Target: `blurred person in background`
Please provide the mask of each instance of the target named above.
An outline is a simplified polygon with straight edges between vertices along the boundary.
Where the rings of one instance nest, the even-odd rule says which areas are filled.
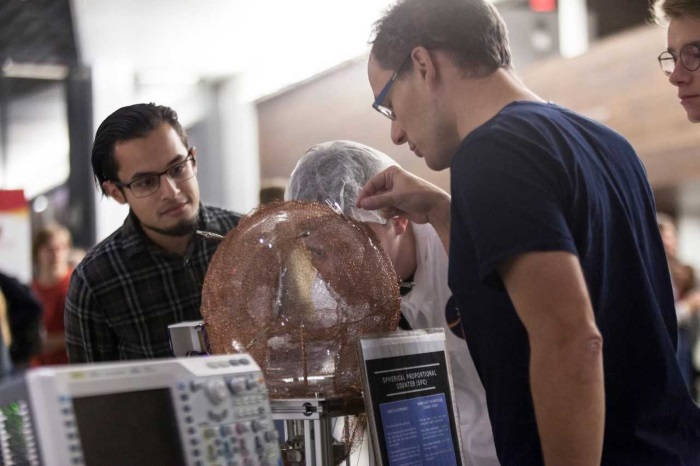
[[[42,353],[33,361],[38,365],[47,365],[66,364],[68,360],[66,353],[64,323],[64,308],[70,277],[73,270],[68,261],[72,243],[72,236],[66,227],[56,224],[52,224],[41,229],[34,237],[32,244],[32,259],[34,267],[34,278],[32,282],[32,288],[42,304],[43,310],[42,318],[44,335]]]
[[[0,289],[0,380],[8,376],[12,373],[12,365],[9,352],[9,347],[12,341],[6,298]]]
[[[693,351],[698,337],[698,318],[700,314],[700,293],[697,289],[696,277],[693,267],[683,262],[680,258],[678,252],[678,241],[676,224],[672,217],[663,213],[657,213],[657,220],[668,261],[676,302],[676,313],[678,325],[678,340],[677,355],[683,376],[693,397],[697,400],[698,396],[695,380],[696,370],[693,359]]]
[[[4,348],[2,356],[2,371],[6,375],[9,370],[16,372],[22,371],[28,368],[32,359],[40,354],[42,347],[41,328],[42,308],[41,304],[30,288],[9,275],[0,272],[0,331],[4,345],[9,349],[9,365],[5,359]],[[3,233],[2,228],[0,228],[0,237]]]
[[[30,288],[13,277],[0,272],[0,290],[4,297],[11,341],[9,345],[10,357],[14,372],[22,371],[30,367],[31,361],[41,353],[42,347],[42,305]]]
[[[700,464],[700,411],[689,395],[676,360],[677,332],[673,292],[655,215],[654,200],[643,165],[627,140],[607,127],[537,96],[519,79],[512,66],[506,24],[488,0],[399,0],[376,22],[367,72],[376,110],[391,120],[390,134],[395,145],[405,144],[434,171],[450,168],[451,195],[398,167],[390,167],[370,180],[360,193],[358,205],[369,210],[381,210],[386,218],[402,214],[415,222],[432,224],[449,252],[449,284],[460,310],[466,340],[485,389],[496,449],[502,465]]]
[[[334,141],[312,146],[299,161],[291,175],[285,196],[285,199],[335,203],[347,217],[365,223],[374,233],[389,257],[402,284],[401,291],[402,329],[445,328],[446,345],[452,371],[463,447],[469,464],[498,465],[486,404],[485,392],[462,334],[458,312],[447,283],[448,257],[437,234],[432,226],[411,223],[404,215],[387,220],[378,213],[356,207],[357,197],[363,186],[375,175],[387,168],[398,164],[386,154],[360,143],[349,141]],[[459,337],[452,333],[453,329],[459,332]]]
[[[690,121],[695,123],[700,122],[700,3],[696,0],[655,0],[653,11],[657,24],[668,25],[667,38],[667,50],[659,55],[658,60],[664,73],[668,76],[671,83],[678,88],[678,98],[680,103],[684,108]]]
[[[73,247],[70,251],[68,257],[68,264],[71,269],[75,269],[85,256],[86,254],[86,250],[82,248],[78,247]]]
[[[201,319],[200,309],[202,288],[207,267],[220,242],[195,234],[200,230],[224,235],[237,225],[240,215],[201,203],[196,175],[199,160],[195,148],[191,147],[174,109],[149,103],[132,105],[118,109],[104,120],[97,130],[92,150],[92,168],[96,180],[105,195],[130,208],[124,224],[106,239],[91,249],[76,268],[71,278],[66,303],[65,325],[67,350],[70,362],[81,362],[171,357],[168,324]]]

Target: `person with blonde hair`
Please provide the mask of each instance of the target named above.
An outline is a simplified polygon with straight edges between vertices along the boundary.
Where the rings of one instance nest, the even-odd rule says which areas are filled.
[[[656,0],[653,6],[653,14],[657,24],[668,25],[667,40],[667,49],[659,55],[658,60],[662,70],[669,78],[670,83],[678,88],[678,96],[679,102],[684,108],[690,121],[695,123],[700,122],[700,3],[696,0]]]
[[[34,277],[32,283],[32,288],[42,304],[43,310],[43,316],[42,320],[44,333],[43,346],[42,352],[34,359],[34,364],[43,365],[68,364],[65,344],[64,315],[65,302],[71,274],[73,269],[69,265],[69,255],[72,245],[72,238],[68,229],[62,225],[52,224],[43,228],[34,236],[32,244],[32,257],[34,268]]]

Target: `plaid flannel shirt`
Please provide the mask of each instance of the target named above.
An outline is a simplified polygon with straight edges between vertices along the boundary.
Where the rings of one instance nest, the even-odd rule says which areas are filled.
[[[202,286],[209,263],[220,242],[195,235],[184,257],[158,247],[145,236],[135,216],[130,212],[122,227],[92,249],[88,253],[72,274],[65,306],[65,332],[67,352],[71,362],[81,362],[172,357],[169,341],[168,325],[178,322],[201,319],[200,309]],[[237,225],[240,215],[215,207],[200,205],[200,229],[224,235]]]

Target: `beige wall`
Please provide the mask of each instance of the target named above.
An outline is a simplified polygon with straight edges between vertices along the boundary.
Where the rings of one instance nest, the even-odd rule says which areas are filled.
[[[448,171],[438,173],[430,171],[406,146],[395,146],[390,139],[390,121],[372,109],[373,96],[367,80],[366,69],[366,57],[343,65],[310,81],[258,103],[258,117],[259,121],[261,176],[263,180],[276,177],[288,177],[298,160],[310,146],[321,142],[338,139],[354,140],[374,147],[386,153],[407,169],[447,189],[449,184]]]
[[[665,30],[655,26],[644,26],[597,43],[586,55],[573,59],[556,59],[539,63],[521,72],[523,80],[536,92],[543,97],[595,118],[626,136],[635,147],[646,165],[651,182],[657,187],[673,186],[681,182],[700,178],[700,155],[696,149],[700,146],[700,127],[687,122],[683,108],[677,102],[675,89],[660,71],[655,57],[665,48]],[[288,176],[297,160],[308,147],[316,143],[333,139],[353,139],[384,151],[408,169],[448,190],[449,186],[448,171],[437,173],[431,171],[404,146],[398,147],[391,143],[389,135],[390,122],[371,108],[372,96],[366,76],[366,57],[339,67],[310,81],[258,103],[261,167],[262,179]]]
[[[689,122],[677,98],[677,90],[660,71],[656,57],[666,48],[665,29],[654,26],[645,26],[619,35],[597,44],[586,55],[570,60],[555,60],[539,64],[523,73],[524,80],[536,92],[548,99],[593,117],[621,133],[632,143],[646,166],[651,183],[656,187],[671,186],[686,181],[700,178],[700,127]]]

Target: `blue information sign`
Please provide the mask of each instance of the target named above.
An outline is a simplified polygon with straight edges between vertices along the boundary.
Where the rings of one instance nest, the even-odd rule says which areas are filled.
[[[381,404],[380,409],[387,451],[390,464],[413,465],[421,465],[432,463],[449,466],[458,464],[455,457],[455,450],[451,436],[449,416],[444,393]]]
[[[393,466],[410,466],[429,465],[462,466],[458,436],[444,351],[422,353],[366,360],[365,364],[380,452],[383,464]]]

